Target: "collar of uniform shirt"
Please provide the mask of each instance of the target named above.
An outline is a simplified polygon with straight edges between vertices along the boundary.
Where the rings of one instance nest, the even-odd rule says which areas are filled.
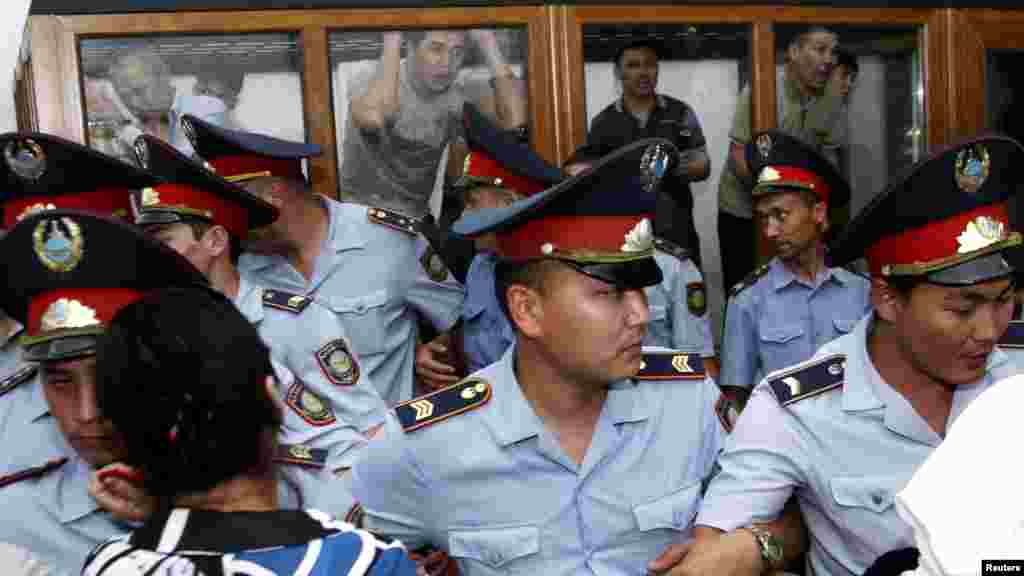
[[[663,109],[667,108],[667,102],[662,94],[656,94],[656,108]],[[616,110],[621,113],[625,113],[625,109],[623,97],[621,97],[615,101]]]
[[[486,414],[484,420],[500,444],[504,447],[541,434],[544,425],[521,391],[513,370],[516,354],[516,345],[512,344],[499,362],[502,376],[495,376],[491,383],[494,388],[493,395],[501,400],[491,404],[497,409]],[[635,386],[630,381],[622,381],[611,384],[600,419],[609,419],[615,425],[646,420],[650,413],[644,388]]]
[[[807,287],[816,288],[822,285],[827,281],[832,280],[840,284],[845,284],[845,279],[836,269],[825,267],[821,276],[821,281],[815,285],[810,284],[795,274],[777,258],[774,258],[771,264],[770,272],[771,276],[773,289],[777,292],[795,282]]]

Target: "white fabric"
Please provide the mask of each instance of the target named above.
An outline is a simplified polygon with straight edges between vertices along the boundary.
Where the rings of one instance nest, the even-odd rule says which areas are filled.
[[[39,560],[30,552],[20,547],[4,543],[0,543],[0,567],[6,576],[50,576],[53,574],[48,566]]]
[[[981,560],[1024,559],[1024,500],[1021,496],[1021,479],[1024,474],[1024,462],[1020,457],[1020,440],[1016,425],[1024,398],[1024,374],[998,381],[968,406],[948,432],[947,437],[918,470],[896,500],[898,512],[913,528],[916,545],[922,554],[916,575],[955,576],[981,574]]]

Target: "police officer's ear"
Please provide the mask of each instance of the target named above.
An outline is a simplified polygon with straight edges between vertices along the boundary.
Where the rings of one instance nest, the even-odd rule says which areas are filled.
[[[542,295],[538,289],[524,284],[512,283],[506,289],[506,300],[510,319],[514,326],[528,338],[538,338],[544,333],[543,320],[544,312]]]
[[[893,323],[898,319],[904,310],[908,300],[907,295],[901,287],[895,286],[887,280],[879,278],[873,278],[871,284],[871,301],[876,315],[883,321]]]
[[[823,234],[827,232],[830,226],[828,205],[825,202],[817,201],[812,204],[812,213],[815,224],[822,233]]]
[[[231,245],[231,240],[229,232],[222,226],[216,225],[210,227],[203,235],[200,241],[209,253],[215,256],[219,256],[223,253],[230,253]]]

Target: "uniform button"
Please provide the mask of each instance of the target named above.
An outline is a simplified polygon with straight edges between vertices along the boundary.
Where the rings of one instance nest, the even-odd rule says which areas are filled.
[[[878,506],[882,505],[884,498],[882,494],[877,493],[872,495],[872,500],[875,505]]]
[[[355,306],[355,311],[360,314],[364,313],[366,310],[366,305],[362,303],[360,303]]]

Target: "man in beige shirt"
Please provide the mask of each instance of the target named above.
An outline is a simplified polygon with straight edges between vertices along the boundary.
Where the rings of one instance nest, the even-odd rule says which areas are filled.
[[[815,25],[793,38],[786,50],[782,85],[778,102],[778,128],[793,135],[818,149],[824,156],[834,163],[838,163],[838,148],[843,138],[841,117],[843,108],[842,82],[835,72],[838,35],[823,27]],[[755,241],[755,228],[752,220],[751,177],[744,155],[744,146],[751,140],[751,93],[749,83],[740,93],[730,133],[730,149],[719,183],[719,207],[718,226],[719,238],[729,240],[720,244],[725,290],[739,283],[755,266],[756,257],[752,248]]]

